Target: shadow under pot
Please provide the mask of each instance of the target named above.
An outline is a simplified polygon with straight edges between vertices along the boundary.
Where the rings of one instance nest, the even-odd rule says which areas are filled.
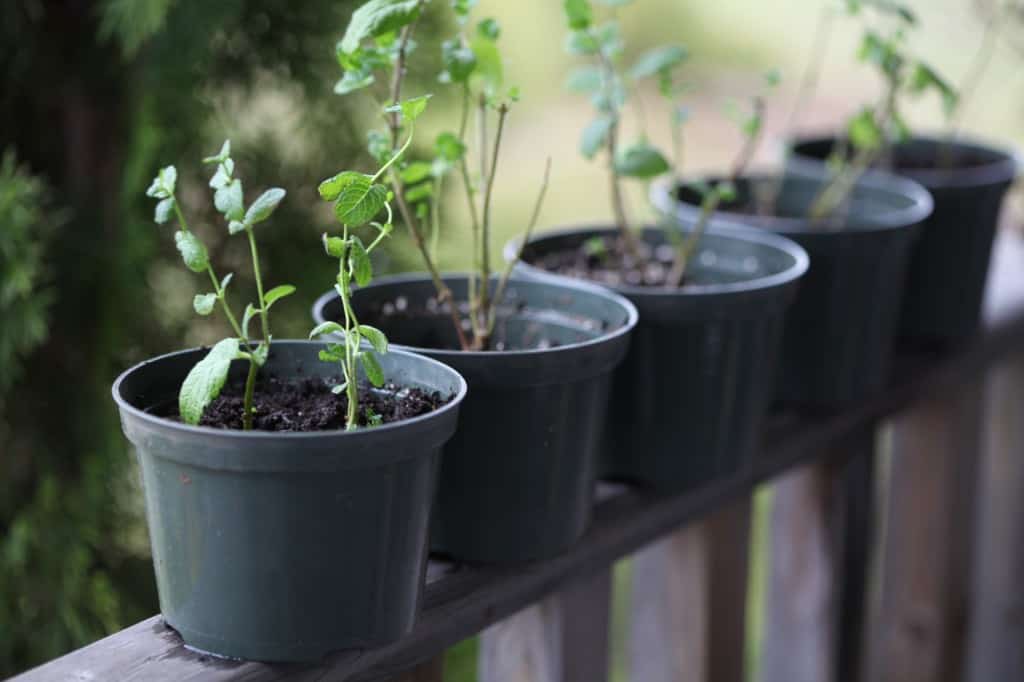
[[[641,315],[625,360],[615,373],[609,418],[602,439],[602,477],[642,483],[665,491],[679,491],[738,474],[751,458],[772,393],[784,314],[809,263],[802,248],[785,239],[751,230],[710,229],[693,258],[684,287],[613,285],[613,289],[633,302]],[[540,281],[565,281],[558,264],[599,240],[607,244],[619,234],[614,228],[580,228],[552,232],[533,237],[524,247],[519,272]],[[648,228],[641,236],[654,253],[667,246],[663,232]],[[510,243],[505,254],[514,255],[516,246]]]
[[[444,450],[432,525],[432,550],[461,560],[488,563],[528,561],[553,557],[569,549],[585,532],[592,514],[596,460],[607,412],[612,372],[624,356],[638,315],[631,303],[599,288],[568,284],[510,281],[494,331],[492,351],[460,351],[450,314],[438,306],[432,280],[424,274],[380,278],[353,293],[352,303],[359,321],[382,329],[392,343],[449,364],[465,377],[470,389],[457,432]],[[320,298],[313,309],[316,321],[336,320],[342,313],[339,299],[332,291]],[[444,278],[457,301],[467,301],[467,277],[451,275]]]
[[[993,241],[1004,199],[1018,172],[1017,162],[1010,152],[993,146],[960,139],[953,142],[944,139],[916,137],[909,141],[894,146],[892,152],[892,172],[917,182],[931,193],[934,201],[934,211],[921,227],[921,234],[912,250],[899,327],[900,336],[916,341],[955,345],[969,338],[978,330]],[[792,145],[787,165],[806,173],[826,173],[825,163],[836,144],[835,138],[823,136],[798,139]]]
[[[933,205],[927,191],[912,181],[876,173],[858,183],[841,215],[820,225],[804,217],[825,183],[822,177],[793,174],[749,176],[736,182],[737,198],[715,213],[713,224],[757,228],[790,238],[804,248],[810,257],[810,267],[786,319],[777,400],[803,408],[832,409],[863,399],[882,389],[888,378],[910,251],[920,224],[929,214]],[[662,213],[673,216],[684,229],[694,225],[700,212],[698,195],[691,189],[663,183],[652,188],[652,201]]]
[[[307,432],[242,431],[191,426],[170,417],[182,380],[207,351],[194,349],[157,357],[124,372],[112,386],[124,431],[140,463],[161,613],[190,647],[223,656],[262,661],[317,661],[331,651],[382,645],[398,639],[411,629],[417,615],[427,553],[429,509],[435,488],[441,448],[454,432],[467,385],[453,369],[427,358],[396,351],[379,357],[388,380],[401,387],[415,387],[451,400],[428,414],[372,428]],[[261,376],[318,378],[335,385],[340,369],[317,359],[323,343],[275,340]],[[247,367],[235,362],[229,379],[243,380]]]

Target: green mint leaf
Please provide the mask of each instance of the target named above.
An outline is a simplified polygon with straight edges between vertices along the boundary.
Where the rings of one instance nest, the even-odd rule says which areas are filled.
[[[244,339],[247,340],[250,338],[249,333],[249,325],[254,316],[259,312],[251,303],[248,303],[244,312],[241,327]]]
[[[431,176],[432,172],[432,165],[426,162],[419,161],[408,164],[401,172],[400,176],[404,184],[411,185],[419,182]]]
[[[388,341],[385,335],[381,330],[369,325],[359,325],[357,328],[359,334],[370,343],[377,353],[385,354],[388,350]]]
[[[381,36],[398,30],[414,22],[420,13],[421,0],[371,0],[355,10],[339,46],[341,51],[348,54],[355,52],[364,40]]]
[[[563,0],[563,8],[571,30],[586,30],[591,26],[593,17],[592,10],[589,0]]]
[[[239,221],[243,219],[245,211],[243,201],[243,191],[241,181],[236,178],[229,183],[216,190],[214,197],[215,208],[224,215],[230,221]]]
[[[339,237],[332,237],[325,233],[321,236],[325,251],[328,255],[334,258],[340,258],[344,257],[346,250],[346,241]]]
[[[322,199],[329,201],[335,201],[345,187],[357,179],[362,178],[370,179],[370,177],[354,171],[344,171],[336,175],[321,182],[318,187],[318,191]]]
[[[474,78],[479,80],[486,93],[495,93],[500,90],[504,81],[504,69],[501,55],[496,43],[486,38],[476,37],[470,41],[470,46],[476,57],[476,66],[474,74]]]
[[[337,385],[331,388],[331,392],[336,395],[339,395],[345,391],[347,387],[347,381]],[[321,357],[321,361],[325,358]],[[323,353],[321,351],[321,356]]]
[[[614,161],[615,172],[622,176],[643,179],[649,179],[660,175],[669,170],[669,164],[662,154],[647,142],[640,142],[624,149],[619,152]]]
[[[454,133],[446,132],[441,134],[436,138],[435,145],[435,149],[438,155],[445,160],[451,162],[456,162],[463,158],[466,152],[466,145],[460,141]]]
[[[207,405],[218,396],[226,380],[231,363],[239,353],[239,340],[232,338],[223,340],[216,344],[202,360],[193,367],[182,384],[179,394],[179,410],[182,421],[193,426],[198,424]]]
[[[405,196],[407,201],[412,204],[413,203],[421,202],[430,198],[434,195],[434,188],[432,183],[426,182],[407,189]]]
[[[233,279],[233,273],[229,273],[223,277],[220,283],[220,287],[221,291],[225,290]]]
[[[856,149],[873,150],[880,148],[884,139],[884,135],[875,118],[873,108],[864,108],[848,122],[847,136]]]
[[[454,39],[442,42],[442,61],[446,70],[448,82],[462,83],[466,82],[475,70],[477,62],[476,56],[470,47],[462,45],[460,40]]]
[[[208,293],[194,296],[193,305],[195,312],[202,316],[206,316],[212,313],[217,300],[217,293]]]
[[[265,365],[269,355],[269,346],[265,343],[261,342],[255,350],[251,354],[252,361],[259,367]]]
[[[327,321],[318,325],[311,330],[308,337],[311,340],[323,335],[330,334],[344,334],[344,328],[341,324],[331,321]],[[327,351],[321,351],[321,359],[324,359],[322,354],[327,353],[331,355],[331,360],[337,359],[336,354],[331,351],[329,346]]]
[[[384,164],[390,158],[392,150],[390,141],[386,135],[380,131],[376,130],[368,131],[367,138],[367,148],[372,158],[381,164]]]
[[[500,36],[501,28],[499,22],[493,18],[486,18],[478,23],[477,28],[477,34],[481,37],[491,41],[496,41]]]
[[[361,70],[349,70],[344,73],[342,78],[338,81],[334,87],[334,93],[340,95],[345,95],[368,87],[375,82],[375,77],[372,73],[368,73]]]
[[[611,129],[614,124],[614,119],[610,116],[604,115],[596,118],[583,130],[580,142],[580,151],[583,156],[588,159],[592,159],[607,142]]]
[[[358,173],[356,177],[351,178],[348,183],[344,185],[337,197],[335,205],[335,213],[338,220],[343,224],[353,227],[359,227],[371,221],[382,209],[387,200],[388,190],[382,185],[371,182],[372,178]]]
[[[218,163],[216,164],[224,163],[230,156],[231,149],[230,140],[225,140],[218,154],[214,156],[205,157],[203,160],[203,164],[207,164]]]
[[[159,173],[152,181],[150,186],[146,189],[146,196],[153,198],[163,199],[169,196],[162,184]]]
[[[373,273],[372,264],[369,255],[362,242],[358,237],[353,237],[351,243],[350,260],[352,267],[352,272],[356,281],[359,286],[365,286],[369,284],[372,279]]]
[[[582,56],[587,56],[597,54],[601,46],[599,40],[587,31],[574,31],[567,36],[565,50],[570,54]]]
[[[386,107],[385,112],[391,113],[400,112],[404,121],[409,122],[415,121],[426,110],[427,104],[432,95],[428,94],[404,101],[399,104]]]
[[[382,387],[385,382],[385,378],[384,373],[375,355],[371,352],[361,352],[357,354],[363,366],[367,378],[374,387]]]
[[[277,301],[296,292],[296,287],[292,285],[278,285],[267,292],[264,296],[264,304],[267,310]]]
[[[636,80],[671,71],[686,61],[689,56],[688,50],[680,46],[673,45],[655,48],[644,53],[640,57],[629,71],[629,75],[632,79]]]
[[[174,194],[176,188],[177,172],[175,167],[172,165],[162,169],[159,174],[159,178],[161,185],[169,196]]]
[[[218,165],[217,169],[209,182],[209,186],[214,189],[218,190],[226,186],[231,180],[231,174],[227,169],[227,163],[230,159]]]
[[[197,237],[191,232],[185,232],[180,230],[175,233],[175,241],[177,249],[181,255],[186,266],[191,270],[198,273],[205,271],[209,264],[209,259],[207,249]]]
[[[600,91],[603,85],[603,75],[600,68],[593,66],[584,66],[575,68],[566,79],[565,88],[571,92],[584,93],[588,94]]]
[[[168,197],[163,199],[156,204],[154,215],[154,221],[158,224],[163,224],[167,222],[170,217],[175,205],[175,201],[174,197]]]
[[[479,0],[452,0],[451,4],[454,12],[460,23],[464,23],[468,17],[473,8],[477,5]]]
[[[245,213],[244,219],[244,223],[250,226],[268,219],[285,196],[286,194],[285,190],[280,188],[273,188],[267,190],[256,199]]]
[[[242,221],[235,220],[230,221],[228,226],[229,234],[234,235],[241,232],[245,230],[245,225]]]

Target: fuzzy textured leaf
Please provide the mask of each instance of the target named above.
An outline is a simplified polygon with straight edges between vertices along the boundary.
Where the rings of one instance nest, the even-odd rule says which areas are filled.
[[[154,221],[159,224],[163,224],[167,222],[175,206],[175,201],[174,197],[167,197],[158,202],[155,208]]]
[[[370,343],[376,352],[383,354],[387,353],[388,349],[388,341],[385,334],[381,330],[369,325],[359,325],[357,329],[360,335]]]
[[[198,294],[194,297],[193,304],[195,312],[202,316],[206,316],[212,313],[217,300],[217,293],[208,293],[206,294]]]
[[[203,160],[203,164],[221,163],[225,162],[230,156],[231,152],[231,147],[230,140],[225,140],[218,154],[214,156],[205,157]]]
[[[364,40],[396,31],[413,22],[419,16],[421,0],[371,0],[355,10],[339,47],[344,53],[354,53]]]
[[[268,219],[286,195],[285,190],[280,188],[272,188],[267,190],[256,199],[245,213],[244,219],[244,223],[250,226]]]
[[[241,181],[236,178],[226,185],[216,190],[214,197],[214,203],[217,210],[223,214],[231,221],[239,221],[243,219],[245,211],[243,201],[243,191]]]
[[[207,405],[218,396],[226,381],[231,362],[237,357],[239,349],[239,339],[231,338],[218,342],[201,361],[194,366],[182,384],[179,394],[179,410],[181,418],[185,423],[193,425],[198,424]]]
[[[644,141],[630,146],[620,151],[614,162],[615,171],[620,175],[633,178],[648,179],[655,177],[669,170],[670,166],[664,156],[655,148]]]
[[[592,159],[607,142],[609,134],[614,123],[614,119],[610,116],[599,116],[590,123],[582,132],[580,143],[580,151],[582,155],[588,159]]]
[[[250,339],[249,332],[249,324],[258,311],[251,303],[247,305],[243,315],[243,319],[241,324],[241,328],[243,335],[246,340]]]
[[[203,272],[209,266],[209,259],[207,249],[199,239],[191,232],[186,232],[178,230],[175,234],[175,240],[176,246],[186,266],[195,273]]]

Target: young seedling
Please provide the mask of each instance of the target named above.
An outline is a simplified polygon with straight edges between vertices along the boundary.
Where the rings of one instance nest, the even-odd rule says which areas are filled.
[[[675,44],[647,50],[628,70],[621,63],[624,47],[617,15],[618,7],[628,3],[621,0],[600,0],[608,9],[608,19],[596,24],[594,7],[589,0],[564,0],[563,5],[570,32],[567,42],[568,52],[590,59],[591,63],[576,68],[569,76],[566,86],[573,91],[590,95],[597,116],[582,132],[579,149],[585,158],[592,159],[603,151],[607,158],[612,208],[626,266],[643,262],[646,256],[639,244],[626,211],[622,188],[623,178],[649,182],[670,171],[675,179],[680,179],[683,160],[683,129],[689,115],[679,98],[690,90],[688,83],[677,79],[677,71],[688,59],[688,50]],[[672,289],[681,285],[691,259],[713,213],[721,202],[735,197],[733,181],[745,172],[753,156],[763,128],[763,96],[753,97],[751,112],[738,120],[745,141],[732,166],[728,181],[696,186],[702,197],[700,217],[692,230],[684,238],[671,226],[664,230],[666,236],[675,246],[675,257],[663,283]],[[657,80],[658,93],[669,103],[672,140],[671,161],[648,140],[646,115],[639,89],[641,82],[652,78]],[[640,125],[640,135],[631,145],[621,146],[623,112],[630,103],[634,106]],[[779,78],[773,73],[766,79],[773,86]]]
[[[844,204],[861,176],[873,165],[889,166],[891,145],[897,142],[908,140],[911,136],[910,128],[903,116],[903,98],[933,91],[940,96],[944,111],[949,118],[957,107],[958,93],[928,64],[911,56],[906,49],[907,33],[919,24],[913,11],[900,3],[887,0],[845,0],[849,15],[859,15],[869,10],[888,27],[883,32],[867,25],[862,38],[858,58],[874,67],[881,77],[884,84],[882,96],[878,102],[864,106],[848,120],[845,138],[828,162],[833,169],[831,178],[821,190],[810,206],[809,216],[815,223],[829,218]]]
[[[388,349],[388,341],[382,330],[360,323],[351,304],[352,282],[364,287],[372,281],[373,271],[370,255],[393,230],[393,213],[390,204],[394,196],[380,180],[397,163],[412,143],[415,122],[427,107],[427,98],[418,98],[401,103],[398,114],[410,125],[406,142],[371,176],[355,171],[343,171],[321,183],[318,190],[322,199],[334,202],[335,214],[342,228],[341,237],[323,234],[324,248],[329,256],[338,260],[339,268],[335,286],[343,307],[343,324],[328,320],[310,331],[310,339],[325,334],[342,334],[344,343],[331,343],[319,355],[324,362],[340,363],[344,382],[331,389],[338,394],[345,392],[347,399],[346,428],[350,430],[358,427],[359,390],[357,369],[360,363],[369,382],[376,388],[384,386],[385,376],[375,353],[385,354]],[[377,232],[368,246],[352,231],[368,225]],[[364,414],[369,425],[380,423],[380,417],[371,412]],[[383,211],[386,217],[384,224],[373,220]],[[368,341],[370,348],[363,348],[363,341]]]
[[[194,296],[193,307],[198,314],[208,316],[219,306],[235,335],[224,339],[213,346],[208,354],[188,374],[179,392],[179,413],[184,422],[194,425],[199,423],[205,409],[220,393],[225,383],[231,361],[244,358],[249,364],[244,397],[243,429],[252,429],[254,412],[253,399],[257,374],[267,360],[272,339],[269,323],[269,312],[273,304],[296,291],[293,285],[281,285],[264,291],[254,227],[270,217],[286,194],[283,189],[273,188],[264,192],[246,208],[241,180],[234,175],[235,164],[230,155],[230,142],[226,140],[218,154],[204,159],[204,163],[217,166],[209,184],[214,190],[214,206],[224,217],[230,235],[245,233],[249,243],[253,272],[257,287],[257,302],[247,305],[240,325],[228,302],[227,291],[234,273],[218,277],[210,260],[207,248],[195,232],[190,230],[176,195],[177,172],[174,166],[163,167],[147,191],[147,196],[157,199],[154,221],[162,226],[174,216],[179,227],[174,236],[176,245],[187,268],[196,273],[208,275],[214,291]],[[260,335],[253,340],[249,334],[250,321],[257,315],[260,319]]]
[[[511,263],[494,284],[491,257],[492,212],[495,182],[507,117],[519,94],[516,88],[503,89],[503,64],[497,44],[501,28],[494,19],[483,19],[473,29],[468,25],[474,0],[454,0],[452,6],[460,29],[458,35],[442,44],[443,71],[438,80],[457,89],[462,102],[458,128],[437,135],[432,160],[389,165],[387,176],[398,212],[411,234],[436,289],[439,304],[449,314],[462,350],[489,350],[498,311],[511,273]],[[426,1],[372,0],[356,10],[336,53],[344,74],[335,89],[341,95],[374,86],[378,74],[390,73],[384,116],[387,132],[373,131],[369,137],[370,154],[380,162],[392,156],[410,120],[404,108],[401,96],[408,57],[414,48],[413,33]],[[441,219],[441,196],[446,177],[458,175],[470,219],[474,265],[468,284],[468,310],[460,309],[437,266],[436,247]],[[475,111],[478,168],[472,168],[469,135],[470,116]],[[535,226],[547,187],[549,169],[546,173],[527,231],[527,238]]]

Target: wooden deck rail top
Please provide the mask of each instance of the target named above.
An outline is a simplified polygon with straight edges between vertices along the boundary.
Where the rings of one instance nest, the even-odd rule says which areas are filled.
[[[1006,315],[969,346],[946,354],[904,353],[898,361],[893,385],[882,394],[829,416],[772,415],[764,434],[764,448],[740,475],[688,493],[668,496],[620,485],[601,484],[593,524],[583,539],[568,553],[553,560],[505,568],[461,565],[437,560],[430,561],[421,616],[412,632],[399,642],[379,649],[337,652],[318,665],[269,664],[224,660],[186,650],[180,638],[156,616],[18,676],[18,682],[61,680],[144,680],[148,682],[202,680],[386,680],[442,653],[447,648],[572,583],[585,579],[686,523],[702,517],[750,493],[756,485],[803,463],[856,455],[856,449],[844,449],[843,444],[924,397],[942,394],[982,375],[983,371],[1024,349],[1024,313],[1018,309]]]

